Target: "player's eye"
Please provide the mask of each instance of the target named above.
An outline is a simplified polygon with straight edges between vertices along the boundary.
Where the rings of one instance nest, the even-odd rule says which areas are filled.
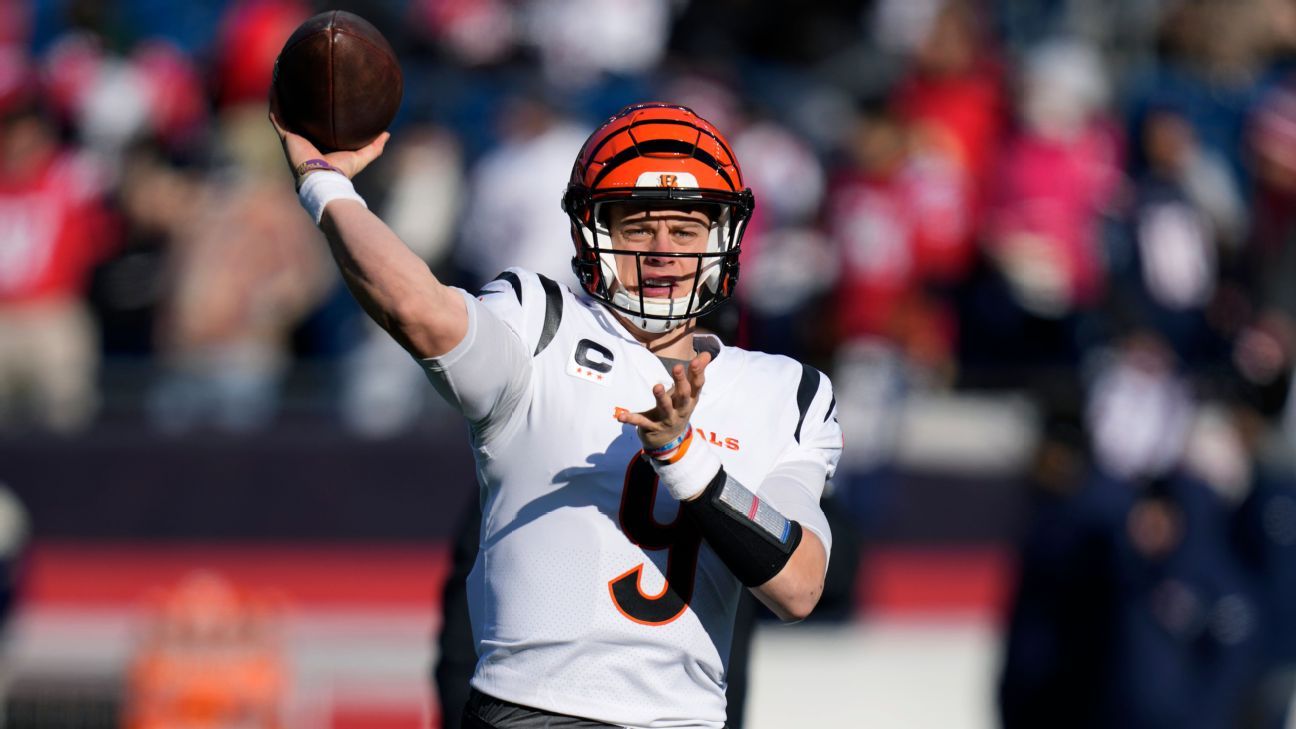
[[[676,228],[672,233],[673,237],[677,240],[686,242],[690,242],[697,239],[701,234],[700,228],[693,226]]]

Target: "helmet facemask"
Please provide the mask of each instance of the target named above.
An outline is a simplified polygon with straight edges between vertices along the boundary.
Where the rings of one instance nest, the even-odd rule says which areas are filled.
[[[592,203],[588,221],[578,222],[573,214],[573,237],[579,236],[578,254],[573,260],[573,268],[589,293],[626,317],[633,326],[645,332],[660,333],[672,330],[685,321],[707,314],[729,298],[737,279],[741,236],[748,217],[744,214],[735,215],[729,205],[707,203],[709,227],[705,249],[699,252],[617,249],[614,245],[608,222],[610,218],[608,209],[616,200]],[[687,295],[673,298],[643,296],[644,282],[653,278],[651,271],[645,274],[644,258],[685,258],[695,260]],[[618,263],[631,260],[638,285],[633,292],[620,275]],[[698,203],[664,202],[659,207],[670,210],[694,208]],[[626,199],[642,206],[644,199],[635,197]]]

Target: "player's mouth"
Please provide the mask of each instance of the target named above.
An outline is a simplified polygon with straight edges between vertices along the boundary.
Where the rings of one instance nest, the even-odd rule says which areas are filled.
[[[682,283],[678,278],[664,277],[645,277],[640,288],[644,298],[675,298],[677,289],[683,289]]]

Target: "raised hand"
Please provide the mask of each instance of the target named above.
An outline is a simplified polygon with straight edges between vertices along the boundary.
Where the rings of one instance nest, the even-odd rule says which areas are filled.
[[[269,119],[279,136],[285,156],[299,183],[301,177],[311,171],[303,166],[308,160],[321,159],[344,174],[347,178],[352,178],[381,155],[390,136],[390,132],[383,132],[366,146],[354,151],[343,150],[324,154],[309,140],[302,136],[287,130],[280,124],[272,98]]]
[[[705,381],[705,370],[712,358],[710,352],[703,352],[688,363],[687,367],[676,363],[671,373],[674,384],[669,390],[659,383],[652,388],[656,404],[654,408],[639,413],[619,410],[617,417],[619,421],[636,427],[645,450],[657,449],[679,437],[686,429]]]

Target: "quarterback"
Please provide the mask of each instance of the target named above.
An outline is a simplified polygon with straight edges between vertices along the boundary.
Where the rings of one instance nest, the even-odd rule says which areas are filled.
[[[736,602],[746,588],[785,621],[807,616],[819,600],[832,539],[818,502],[843,445],[830,383],[821,373],[787,358],[745,351],[698,332],[695,320],[731,298],[738,278],[740,242],[755,201],[722,134],[687,108],[654,102],[626,108],[598,128],[579,152],[562,204],[570,218],[579,293],[524,269],[509,269],[476,294],[445,286],[364,204],[349,181],[384,150],[387,134],[361,150],[322,155],[308,141],[275,125],[298,180],[301,203],[323,229],[346,283],[366,311],[421,363],[433,385],[467,420],[482,492],[481,550],[467,584],[478,657],[464,727],[723,727],[725,674]]]

